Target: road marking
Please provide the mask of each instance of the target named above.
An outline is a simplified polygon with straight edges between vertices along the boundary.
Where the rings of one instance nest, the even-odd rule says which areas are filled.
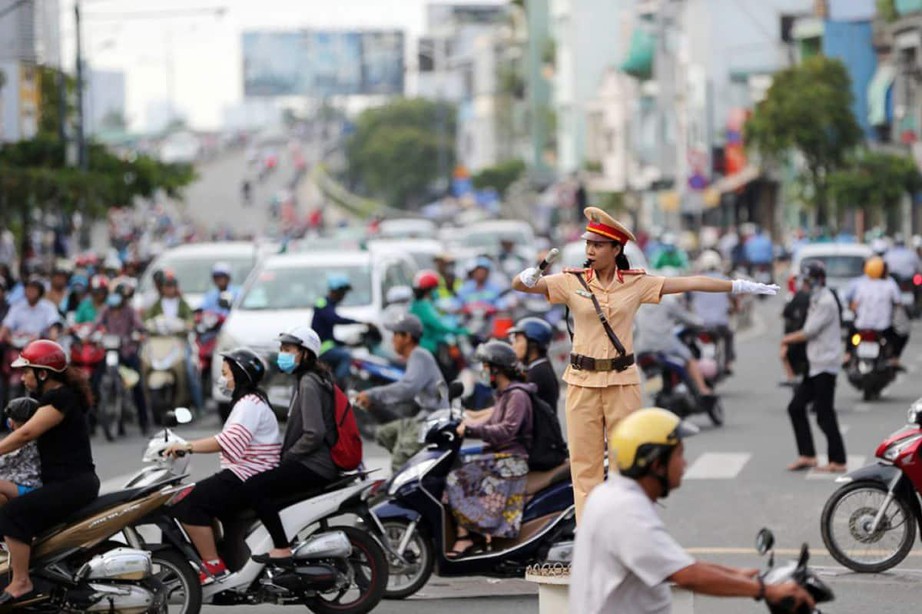
[[[684,479],[733,479],[738,475],[752,456],[748,453],[722,453],[710,452],[701,455],[690,467],[685,474]]]
[[[866,456],[862,455],[847,455],[847,465],[850,471],[865,466]],[[825,480],[833,480],[844,475],[842,474],[825,473],[812,470],[806,474],[806,479]],[[817,455],[817,465],[822,466],[827,464],[828,460],[826,455]]]

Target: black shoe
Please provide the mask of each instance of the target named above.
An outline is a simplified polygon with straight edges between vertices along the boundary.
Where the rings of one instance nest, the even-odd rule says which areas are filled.
[[[251,559],[255,562],[262,564],[269,564],[277,566],[290,566],[294,560],[292,556],[284,557],[272,557],[267,553],[263,554],[251,556]]]

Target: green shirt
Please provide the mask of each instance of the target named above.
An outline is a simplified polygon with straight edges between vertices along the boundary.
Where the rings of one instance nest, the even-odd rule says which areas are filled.
[[[95,322],[98,314],[98,311],[91,298],[88,297],[80,303],[75,313],[75,320],[76,324],[91,323]]]
[[[412,301],[409,312],[419,318],[423,327],[423,335],[419,344],[435,355],[439,345],[446,342],[446,338],[451,335],[460,335],[467,334],[466,329],[452,327],[445,323],[432,301],[425,299]]]

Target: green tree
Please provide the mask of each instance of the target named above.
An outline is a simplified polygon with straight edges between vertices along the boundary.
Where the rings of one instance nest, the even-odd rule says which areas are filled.
[[[808,198],[816,208],[818,224],[827,224],[828,194],[828,180],[831,173],[842,166],[850,152],[862,139],[861,130],[851,110],[850,78],[845,67],[839,60],[816,55],[800,64],[776,73],[765,100],[756,107],[754,115],[745,126],[746,143],[768,159],[776,159],[794,150],[803,157],[804,165],[801,181],[809,187]]]
[[[472,183],[475,188],[480,189],[491,187],[495,189],[502,195],[504,195],[509,186],[522,176],[526,169],[525,163],[520,160],[516,159],[502,162],[494,166],[485,168],[476,173],[472,177]]]
[[[399,99],[383,106],[364,111],[357,119],[355,130],[346,143],[350,180],[369,194],[384,199],[391,206],[404,208],[421,202],[428,187],[444,173],[450,172],[454,165],[455,113],[451,105],[419,99]]]
[[[869,223],[880,223],[885,221],[886,215],[897,207],[905,194],[912,194],[922,188],[922,178],[913,159],[905,156],[867,150],[861,150],[851,157],[844,168],[829,175],[829,192],[838,205],[847,208],[865,210]]]
[[[73,100],[76,89],[76,80],[54,68],[46,66],[39,67],[40,91],[41,100],[38,127],[39,138],[56,139],[64,132],[61,126],[62,117],[69,118],[74,111],[74,105],[69,101]],[[64,103],[66,107],[63,114],[61,108],[62,100],[61,91],[62,79],[66,94]]]

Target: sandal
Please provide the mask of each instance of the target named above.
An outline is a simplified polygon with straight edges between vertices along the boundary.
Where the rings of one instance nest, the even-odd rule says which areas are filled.
[[[830,463],[821,467],[817,467],[813,470],[820,473],[845,473],[847,470],[847,466],[844,464],[834,463]]]
[[[817,466],[817,462],[814,460],[811,461],[799,459],[793,463],[787,466],[787,470],[794,472],[807,470],[811,469],[815,469]]]
[[[446,558],[451,559],[456,559],[465,555],[474,549],[476,545],[470,537],[464,537],[458,539],[455,543],[451,551],[446,554]],[[471,542],[467,546],[459,549],[459,545],[465,542]]]

